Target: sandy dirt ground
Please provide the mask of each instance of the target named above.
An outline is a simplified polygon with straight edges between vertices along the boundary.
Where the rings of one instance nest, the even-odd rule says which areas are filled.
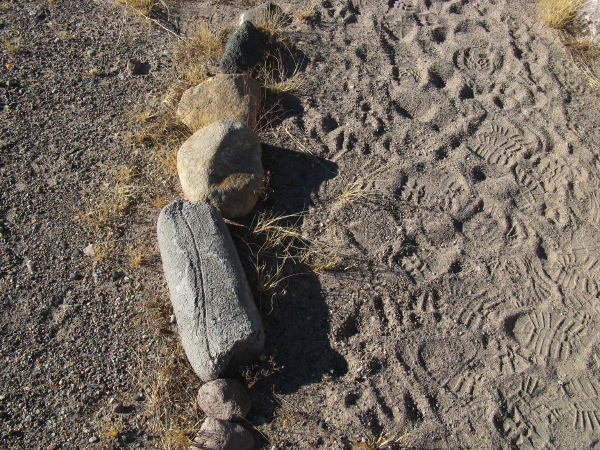
[[[289,25],[288,35],[303,57],[301,90],[283,99],[289,113],[262,134],[265,167],[270,173],[270,196],[257,208],[283,214],[302,213],[302,229],[312,240],[340,248],[346,262],[341,270],[289,278],[286,295],[262,307],[267,335],[266,357],[251,372],[253,408],[249,419],[261,448],[374,448],[388,440],[387,448],[592,448],[600,439],[599,265],[600,217],[599,104],[555,32],[539,24],[533,0],[435,0],[317,1],[310,21]],[[126,117],[137,106],[163,95],[171,79],[169,49],[176,38],[159,28],[140,23],[112,2],[10,2],[0,13],[2,39],[20,36],[23,50],[0,55],[1,198],[0,445],[8,448],[116,446],[158,447],[141,414],[144,402],[129,371],[133,360],[153,350],[153,337],[134,325],[145,312],[143,295],[135,288],[154,272],[92,264],[81,252],[91,241],[76,220],[84,202],[100,190],[114,168],[128,161],[135,150],[123,140],[129,126]],[[183,33],[199,20],[231,25],[243,8],[233,2],[185,2],[174,12]],[[97,415],[113,399],[127,403],[128,437],[111,444],[94,441],[100,432]],[[124,220],[122,235],[144,232],[151,242],[155,210],[142,218]],[[130,76],[125,67],[132,56],[151,64],[148,75]],[[291,11],[306,7],[307,2],[280,2]]]

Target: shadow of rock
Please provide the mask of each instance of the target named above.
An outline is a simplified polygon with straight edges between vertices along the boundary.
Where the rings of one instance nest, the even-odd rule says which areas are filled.
[[[253,424],[273,420],[278,402],[276,395],[296,392],[303,386],[319,382],[326,378],[333,378],[344,375],[348,370],[346,360],[331,348],[328,337],[330,332],[329,313],[318,276],[305,265],[289,263],[286,268],[285,276],[290,276],[285,292],[272,306],[269,298],[261,307],[266,334],[266,347],[263,359],[250,369],[250,374],[245,373],[246,380],[254,384],[251,390],[254,403],[249,421]],[[265,169],[271,174],[269,197],[260,207],[277,215],[298,215],[290,221],[301,226],[302,215],[312,203],[311,197],[318,190],[322,183],[336,176],[338,172],[337,164],[308,154],[270,145],[263,145],[263,158]],[[250,283],[254,288],[252,268],[247,266]],[[254,292],[257,304],[261,303],[260,293]]]
[[[263,157],[264,165],[270,176],[270,185],[267,199],[262,206],[266,209],[274,210],[281,215],[299,214],[306,211],[308,207],[312,205],[311,195],[317,191],[322,183],[337,176],[338,168],[336,164],[325,159],[308,154],[275,146],[263,144]]]

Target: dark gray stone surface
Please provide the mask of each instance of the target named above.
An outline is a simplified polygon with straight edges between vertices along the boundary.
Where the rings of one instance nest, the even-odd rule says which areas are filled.
[[[244,21],[240,26],[230,37],[227,43],[218,69],[223,73],[233,74],[234,73],[241,73],[251,68],[262,60],[266,47],[265,38],[262,32],[255,27],[250,21]]]
[[[164,271],[184,350],[195,373],[204,381],[216,379],[228,369],[232,369],[253,360],[262,352],[264,344],[264,332],[261,320],[232,240],[219,212],[207,203],[201,202],[191,203],[179,200],[165,206],[158,217],[157,232]]]

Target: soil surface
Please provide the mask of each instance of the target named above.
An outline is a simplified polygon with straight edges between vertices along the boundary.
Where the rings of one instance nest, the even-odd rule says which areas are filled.
[[[395,0],[313,1],[280,2],[288,11],[316,8],[308,21],[295,21],[286,30],[302,59],[302,89],[282,99],[288,113],[262,135],[265,168],[270,172],[270,195],[256,209],[302,215],[302,230],[314,240],[341,249],[345,263],[341,269],[289,278],[287,293],[274,304],[261,303],[267,336],[266,356],[252,371],[253,408],[248,419],[261,448],[376,448],[375,441],[385,448],[585,448],[600,441],[599,263],[600,237],[600,134],[598,102],[555,32],[539,24],[533,0]],[[131,369],[154,350],[157,334],[137,325],[147,313],[142,285],[157,282],[166,296],[159,269],[135,271],[124,263],[94,263],[82,251],[95,240],[79,220],[120,166],[127,165],[140,149],[128,143],[129,117],[138,107],[160,99],[173,78],[169,51],[178,38],[110,1],[2,1],[0,24],[1,233],[0,238],[0,446],[11,448],[121,446],[159,448],[159,439],[144,427],[144,400]],[[234,2],[183,2],[171,10],[175,30],[186,34],[199,21],[231,26],[244,8]],[[145,215],[125,218],[111,237],[116,241],[138,235],[155,251],[154,221],[159,209],[148,207]],[[108,444],[98,418],[107,408],[127,421],[127,437]],[[144,73],[133,76],[127,68],[130,57],[147,63]]]

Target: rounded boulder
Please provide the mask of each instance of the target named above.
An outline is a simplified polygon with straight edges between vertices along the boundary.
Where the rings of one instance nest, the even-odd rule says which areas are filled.
[[[194,132],[203,127],[213,122],[224,119],[235,120],[246,124],[251,128],[255,128],[260,104],[261,91],[258,82],[246,74],[217,74],[217,75],[185,91],[180,100],[176,113],[180,120]]]
[[[220,120],[196,131],[180,148],[177,155],[177,170],[184,195],[190,202],[205,201],[221,211],[223,216],[231,218],[244,216],[252,210],[263,191],[264,175],[261,158],[262,150],[258,137],[251,129],[241,122],[229,120]]]
[[[217,419],[207,417],[204,421],[200,430],[194,439],[190,449],[221,450],[251,450],[254,446],[254,438],[251,432],[240,425]]]
[[[217,379],[204,384],[198,391],[197,400],[198,405],[207,416],[218,419],[232,421],[238,421],[243,419],[249,411],[251,406],[251,402],[247,392],[240,382],[234,379]]]

